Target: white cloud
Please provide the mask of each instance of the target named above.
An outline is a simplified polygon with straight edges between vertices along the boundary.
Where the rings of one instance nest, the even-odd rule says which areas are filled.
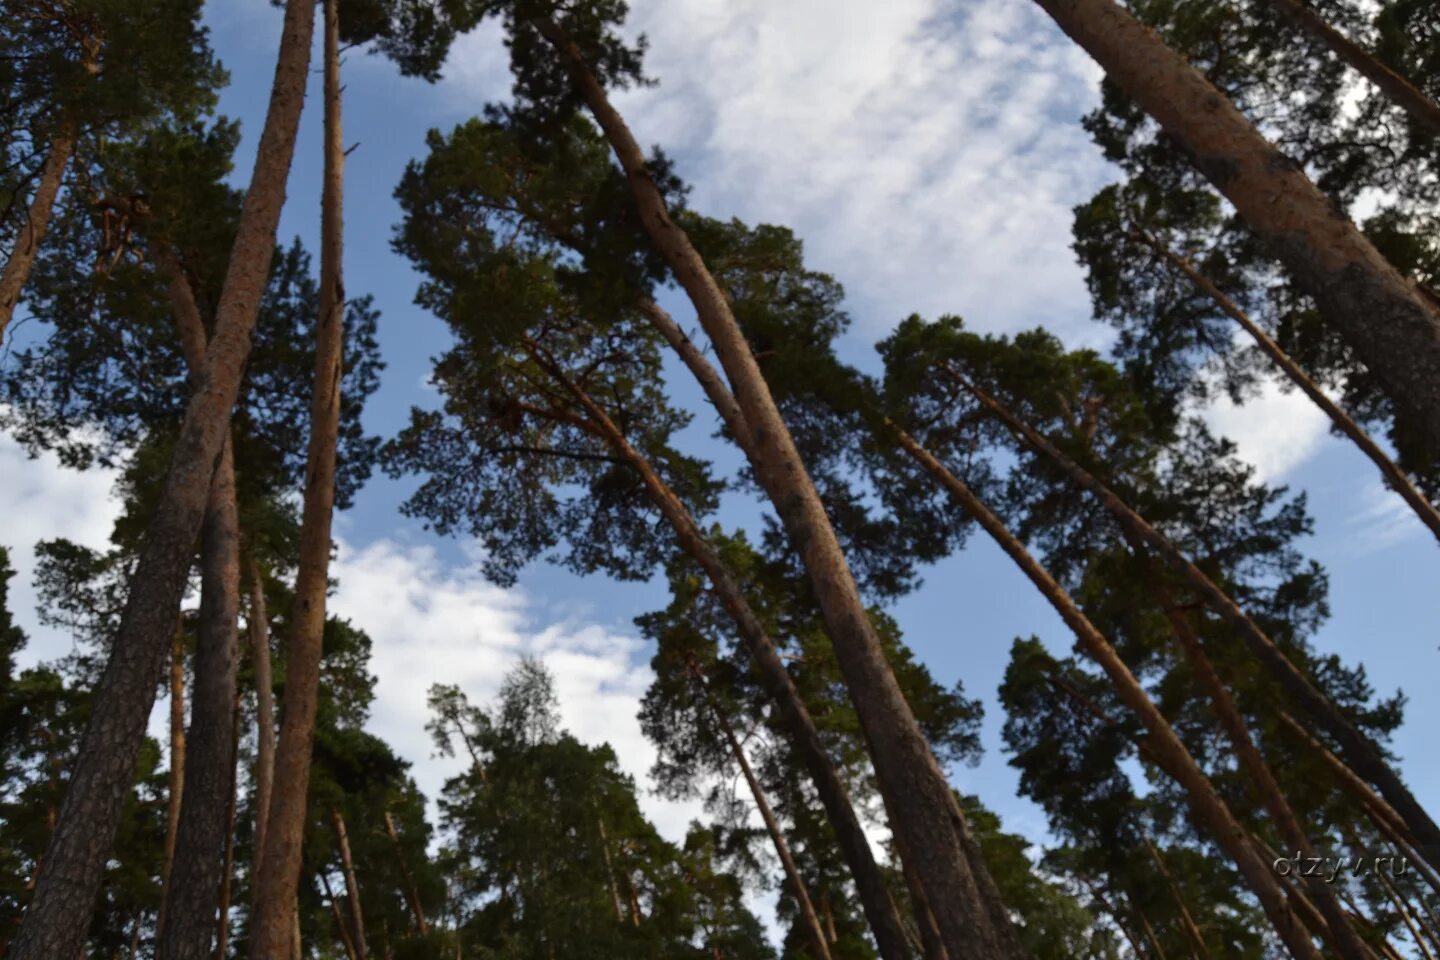
[[[1352,556],[1363,556],[1382,551],[1423,533],[1424,528],[1409,505],[1376,476],[1369,476],[1359,492],[1357,509],[1346,519],[1346,527],[1353,539],[1351,543]]]
[[[474,566],[446,567],[431,547],[380,539],[360,548],[341,540],[332,574],[340,583],[330,607],[334,614],[352,619],[374,642],[371,670],[378,678],[370,727],[404,757],[413,761],[416,781],[433,801],[447,777],[462,769],[459,760],[432,757],[433,746],[425,729],[428,689],[435,683],[458,684],[475,704],[486,704],[495,696],[507,671],[525,654],[541,658],[555,675],[563,725],[586,744],[611,743],[623,769],[636,779],[643,808],[667,838],[681,840],[690,820],[701,813],[697,805],[665,802],[649,795],[647,773],[656,756],[641,732],[635,714],[652,675],[640,656],[642,644],[636,637],[573,618],[540,623],[533,601],[519,589],[502,589],[485,581]]]
[[[1279,381],[1271,379],[1265,381],[1258,395],[1238,406],[1223,396],[1204,411],[1204,418],[1213,431],[1236,442],[1238,455],[1257,468],[1257,480],[1268,483],[1280,480],[1315,453],[1329,428],[1329,419],[1311,400],[1298,390],[1283,390]]]
[[[43,539],[65,538],[97,550],[108,547],[109,536],[119,512],[119,503],[110,496],[115,474],[107,470],[78,471],[62,467],[54,454],[46,453],[32,460],[9,435],[0,434],[0,487],[5,497],[4,526],[0,533],[0,545],[8,547],[11,563],[17,574],[9,583],[8,607],[30,640],[21,657],[23,667],[69,653],[73,646],[71,638],[39,623],[36,612],[37,600],[33,585],[36,542]]]

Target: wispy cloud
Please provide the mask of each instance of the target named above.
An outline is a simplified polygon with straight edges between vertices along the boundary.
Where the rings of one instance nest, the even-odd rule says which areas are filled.
[[[1358,492],[1356,508],[1346,520],[1345,528],[1350,541],[1352,556],[1364,556],[1385,550],[1423,534],[1425,529],[1407,504],[1376,477],[1362,486]]]

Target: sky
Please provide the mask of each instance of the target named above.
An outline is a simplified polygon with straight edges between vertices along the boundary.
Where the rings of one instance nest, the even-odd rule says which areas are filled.
[[[848,360],[867,365],[874,342],[907,314],[957,313],[982,332],[1012,332],[1044,324],[1072,346],[1104,346],[1108,330],[1092,320],[1082,275],[1069,249],[1071,209],[1114,176],[1078,123],[1098,100],[1099,70],[1026,0],[971,0],[960,8],[934,0],[634,0],[630,27],[650,38],[647,70],[660,86],[621,93],[617,102],[643,144],[662,144],[692,188],[691,205],[708,215],[788,225],[805,241],[808,264],[843,281],[854,323],[841,348]],[[652,655],[631,620],[665,603],[663,586],[583,579],[538,562],[509,590],[485,583],[473,544],[434,536],[397,510],[416,482],[378,475],[336,521],[338,586],[330,608],[371,634],[378,685],[370,728],[413,762],[416,779],[432,800],[457,762],[435,757],[425,731],[425,692],[433,682],[458,683],[476,702],[490,699],[508,667],[524,654],[540,656],[556,674],[564,723],[585,742],[609,741],[644,790],[653,754],[634,717]],[[1393,741],[1404,773],[1422,803],[1440,807],[1440,770],[1426,732],[1440,725],[1440,707],[1429,694],[1437,668],[1440,556],[1433,541],[1356,450],[1328,434],[1322,416],[1302,397],[1273,385],[1241,409],[1223,403],[1205,414],[1267,481],[1307,492],[1316,530],[1300,547],[1330,570],[1332,616],[1314,640],[1318,649],[1364,662],[1379,693],[1409,692],[1408,722]],[[434,404],[425,375],[449,340],[441,322],[412,303],[418,278],[389,245],[400,212],[391,194],[407,162],[422,155],[428,128],[447,130],[508,93],[508,68],[498,31],[487,28],[458,42],[438,85],[402,78],[386,61],[354,50],[345,62],[347,168],[345,270],[351,294],[374,294],[386,371],[363,417],[368,430],[388,437],[405,424],[410,406]],[[979,795],[1014,830],[1043,839],[1044,814],[1016,794],[1017,777],[1005,762],[996,694],[1014,637],[1036,635],[1062,653],[1071,643],[1059,620],[1000,551],[977,533],[963,552],[925,571],[925,586],[893,606],[907,641],[944,686],[959,680],[987,705],[981,763],[953,771],[957,787]],[[104,472],[69,472],[48,457],[31,460],[0,435],[0,483],[11,506],[0,527],[20,574],[12,584],[11,607],[32,637],[32,661],[68,651],[71,640],[37,623],[30,581],[35,539],[60,536],[103,547],[116,511]],[[205,11],[213,45],[233,77],[220,109],[244,124],[235,182],[244,185],[268,96],[282,14],[263,0],[212,0]],[[313,79],[279,237],[317,246],[320,168],[318,74]],[[697,809],[645,796],[642,802],[663,833],[677,839]],[[735,453],[716,447],[706,421],[688,434],[697,450],[733,467]],[[762,508],[731,498],[720,520],[756,528]],[[674,394],[701,410],[696,389],[675,377]],[[691,316],[672,296],[677,317]]]

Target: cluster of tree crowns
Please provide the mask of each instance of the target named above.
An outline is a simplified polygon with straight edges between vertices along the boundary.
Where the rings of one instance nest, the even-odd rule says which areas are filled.
[[[648,82],[620,0],[324,0],[288,0],[273,90],[248,190],[226,185],[240,128],[214,111],[225,75],[209,49],[197,0],[15,0],[0,33],[0,334],[22,304],[39,331],[0,368],[0,426],[29,450],[118,469],[122,513],[106,551],[54,539],[35,545],[42,620],[77,637],[74,655],[20,670],[24,639],[3,603],[13,570],[0,550],[0,956],[139,957],[799,958],[1383,958],[1440,955],[1440,830],[1401,778],[1386,745],[1405,704],[1309,641],[1326,616],[1327,574],[1295,546],[1311,527],[1304,497],[1265,485],[1195,413],[1220,390],[1240,400],[1277,373],[1314,400],[1438,538],[1440,484],[1440,8],[1423,0],[1035,1],[1106,69],[1103,103],[1084,123],[1125,176],[1075,211],[1075,244],[1099,316],[1120,331],[1109,354],[1069,350],[1049,332],[981,336],[955,317],[904,319],[865,372],[836,355],[848,323],[838,282],[805,266],[800,242],[784,227],[715,220],[692,208],[674,165],[637,145],[609,92]],[[488,708],[443,685],[430,695],[434,746],[469,766],[443,787],[434,824],[405,760],[364,728],[374,691],[364,627],[326,614],[332,519],[376,467],[420,481],[405,513],[483,544],[485,574],[503,585],[541,556],[579,573],[669,583],[669,605],[636,621],[656,651],[639,721],[660,755],[651,776],[662,795],[703,798],[706,815],[676,844],[655,832],[613,753],[561,731],[553,682],[542,663],[521,662]],[[404,215],[393,245],[424,277],[418,298],[454,335],[432,375],[443,401],[391,439],[366,435],[359,418],[381,372],[374,304],[343,289],[341,45],[366,45],[412,76],[435,80],[453,39],[494,16],[503,22],[514,79],[512,102],[431,138],[396,190]],[[917,568],[961,549],[972,534],[992,538],[1056,610],[1075,644],[1017,638],[1001,691],[1008,756],[1049,821],[1052,843],[1035,848],[949,782],[945,771],[978,755],[979,704],[916,662],[887,606],[919,586]],[[275,242],[318,20],[323,26],[325,162],[318,277],[305,247]],[[1327,882],[1274,868],[1279,858],[1364,852],[1404,856],[1408,869]],[[697,414],[745,457],[738,477],[683,448]],[[716,522],[726,492],[758,496],[774,513],[757,534]],[[695,311],[700,342],[658,302],[672,284]],[[779,948],[749,906],[763,890],[778,896]],[[668,393],[673,377],[694,377],[707,404],[687,411]],[[165,749],[145,731],[161,689],[171,708]]]

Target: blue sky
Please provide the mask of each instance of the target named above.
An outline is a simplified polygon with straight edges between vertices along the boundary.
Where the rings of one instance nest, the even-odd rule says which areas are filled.
[[[843,348],[850,360],[867,365],[870,346],[907,313],[959,312],[976,330],[1011,331],[1043,323],[1073,346],[1104,344],[1107,330],[1091,320],[1082,278],[1069,251],[1070,209],[1112,176],[1077,123],[1097,98],[1098,71],[1025,0],[973,0],[958,14],[936,0],[790,0],[636,0],[631,23],[652,39],[649,71],[662,85],[618,98],[642,142],[663,144],[693,187],[692,203],[707,214],[790,225],[806,241],[809,263],[846,283],[855,324]],[[372,727],[417,764],[416,775],[431,798],[453,764],[433,759],[424,729],[424,692],[432,682],[457,682],[484,699],[520,653],[542,654],[558,674],[566,721],[583,739],[609,739],[641,782],[653,756],[634,722],[635,703],[648,682],[648,654],[630,619],[665,602],[661,587],[582,579],[538,563],[508,592],[480,580],[469,544],[434,537],[397,512],[412,483],[376,476],[338,523],[340,587],[332,607],[372,634],[379,683]],[[1218,408],[1208,416],[1270,480],[1308,491],[1317,533],[1302,546],[1332,574],[1332,618],[1315,640],[1320,649],[1363,660],[1381,693],[1403,687],[1413,698],[1395,748],[1421,801],[1440,807],[1440,774],[1424,739],[1440,722],[1433,687],[1440,616],[1440,551],[1358,452],[1327,435],[1320,417],[1302,398],[1272,390],[1242,409]],[[364,417],[370,430],[387,436],[404,424],[410,405],[434,402],[424,383],[430,359],[448,343],[442,324],[411,303],[418,279],[388,245],[399,214],[391,192],[430,127],[447,129],[507,92],[508,73],[498,34],[489,29],[458,43],[440,85],[405,79],[383,60],[352,51],[346,63],[346,143],[359,145],[347,165],[347,289],[376,296],[386,371]],[[1001,750],[995,693],[1013,637],[1037,634],[1060,651],[1071,644],[1058,619],[998,550],[977,534],[964,552],[927,571],[925,587],[894,606],[907,640],[944,684],[959,679],[988,705],[983,763],[955,771],[958,787],[978,794],[1012,826],[1038,838],[1045,827],[1038,809],[1014,796],[1016,780]],[[48,459],[26,461],[0,437],[0,481],[19,507],[3,524],[21,572],[12,603],[35,639],[31,656],[52,656],[69,642],[36,624],[27,581],[34,538],[61,535],[102,544],[114,511],[104,476],[67,474]],[[237,180],[244,183],[268,96],[281,13],[261,0],[212,0],[206,15],[218,53],[233,76],[221,109],[245,124]],[[318,75],[304,120],[281,231],[282,242],[299,233],[313,249],[318,232],[320,169]],[[666,833],[677,836],[694,809],[653,801],[648,805]],[[755,528],[759,505],[732,500],[721,519]],[[734,453],[716,448],[703,421],[694,447],[732,465]],[[694,403],[697,391],[676,377],[676,396]]]

